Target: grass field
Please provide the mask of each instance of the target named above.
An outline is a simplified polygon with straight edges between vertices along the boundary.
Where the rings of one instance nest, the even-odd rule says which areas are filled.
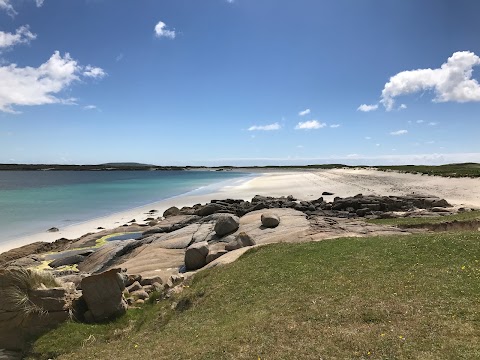
[[[424,225],[437,224],[456,221],[461,222],[466,222],[471,221],[480,220],[480,210],[466,212],[450,215],[434,217],[411,217],[403,218],[381,219],[375,219],[367,220],[367,222],[382,225],[396,226],[405,228],[414,227],[420,227]]]
[[[254,249],[230,265],[201,272],[178,298],[144,306],[140,309],[129,310],[127,315],[112,323],[101,325],[88,325],[69,322],[38,339],[33,346],[31,359],[44,359],[57,357],[61,359],[360,359],[480,359],[480,257],[480,232],[461,232],[372,238],[348,238],[301,244],[276,244]],[[180,310],[172,310],[172,300],[181,303]]]
[[[480,177],[480,164],[476,163],[461,163],[457,164],[449,164],[437,166],[417,165],[389,166],[377,166],[376,168],[380,170],[393,170],[402,172],[413,173],[418,173],[428,175],[432,175],[448,177]]]

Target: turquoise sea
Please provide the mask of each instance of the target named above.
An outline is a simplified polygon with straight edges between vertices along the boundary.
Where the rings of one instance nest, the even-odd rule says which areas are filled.
[[[251,175],[245,173],[204,171],[0,171],[0,243],[14,238],[45,231],[51,227],[63,227],[180,195],[203,187],[206,192]]]

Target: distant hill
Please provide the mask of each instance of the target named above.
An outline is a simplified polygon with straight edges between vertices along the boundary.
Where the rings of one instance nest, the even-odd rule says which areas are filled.
[[[149,164],[145,164],[133,162],[127,162],[123,163],[109,163],[99,164],[99,166],[108,167],[155,167],[155,165]]]

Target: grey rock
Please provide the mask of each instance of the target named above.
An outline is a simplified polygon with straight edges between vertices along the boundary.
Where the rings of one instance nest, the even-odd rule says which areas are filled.
[[[126,288],[130,294],[131,293],[134,292],[138,290],[142,289],[142,285],[137,281],[136,281],[128,287]]]
[[[70,265],[77,264],[81,262],[85,259],[85,256],[79,255],[71,255],[73,256],[69,256],[62,258],[57,259],[49,263],[49,266],[53,268]]]
[[[120,274],[121,269],[113,269],[111,270],[84,278],[81,283],[84,298],[91,315],[91,319],[96,322],[103,321],[124,314],[128,306],[122,292],[125,288],[124,282]]]
[[[208,254],[209,250],[207,242],[199,242],[201,243],[196,243],[192,245],[186,250],[185,255],[185,266],[188,271],[196,270],[206,265],[206,258]]]
[[[239,218],[236,216],[228,214],[224,214],[218,218],[214,228],[215,233],[219,236],[221,237],[226,235],[235,231],[239,228]]]
[[[141,299],[144,300],[148,299],[149,295],[148,294],[145,290],[142,289],[140,290],[135,291],[130,294],[131,296],[137,299]]]
[[[155,283],[163,284],[163,281],[161,277],[159,276],[154,276],[150,277],[145,277],[140,281],[140,285],[144,286],[156,284]]]
[[[272,213],[263,213],[261,216],[261,221],[263,226],[269,228],[274,228],[278,226],[280,222],[280,219],[276,214]]]
[[[163,216],[164,217],[175,216],[180,214],[180,209],[176,208],[178,207],[173,206],[164,211]]]
[[[234,240],[230,242],[225,246],[225,250],[230,251],[238,249],[245,247],[252,246],[256,245],[255,241],[246,233],[245,232],[241,232],[236,236]]]

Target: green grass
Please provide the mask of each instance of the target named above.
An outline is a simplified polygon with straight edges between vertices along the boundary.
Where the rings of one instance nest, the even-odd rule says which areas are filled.
[[[434,217],[427,217],[423,218],[419,217],[397,218],[389,219],[370,219],[366,222],[382,225],[386,225],[402,227],[406,228],[411,227],[420,227],[426,225],[437,224],[454,221],[465,222],[471,221],[480,220],[480,210],[472,211],[449,215]]]
[[[380,170],[394,170],[403,172],[414,173],[419,173],[427,175],[432,175],[448,177],[480,177],[480,164],[476,163],[460,163],[458,164],[449,164],[437,166],[415,165],[389,166],[376,166]]]
[[[57,356],[61,359],[254,359],[480,359],[480,318],[479,307],[480,285],[480,232],[458,232],[370,238],[347,238],[300,244],[276,244],[253,249],[233,264],[200,272],[180,297],[172,300],[181,303],[180,310],[172,310],[170,301],[146,305],[137,310],[130,310],[127,315],[113,323],[101,325],[67,323],[37,340],[33,347],[34,358],[46,359]]]

